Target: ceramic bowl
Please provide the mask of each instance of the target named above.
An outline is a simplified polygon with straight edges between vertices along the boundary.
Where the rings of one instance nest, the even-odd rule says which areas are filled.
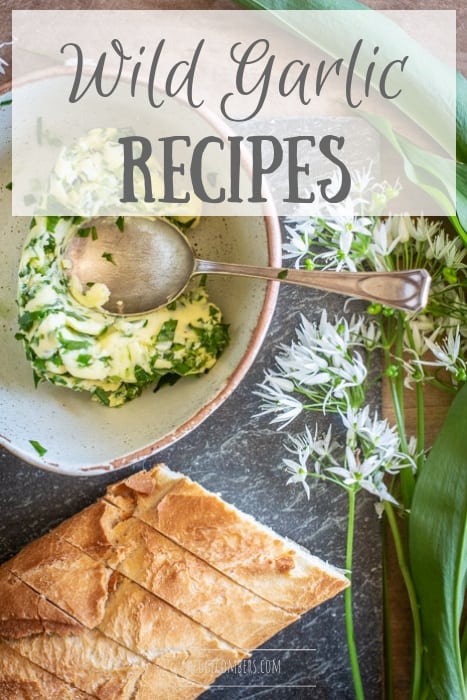
[[[25,357],[22,345],[15,338],[17,323],[16,291],[18,262],[30,219],[11,216],[11,193],[6,186],[11,180],[11,96],[7,85],[0,96],[0,191],[0,235],[2,255],[0,270],[0,343],[2,358],[0,365],[0,443],[20,458],[39,467],[69,475],[94,475],[121,468],[153,454],[189,433],[210,415],[236,388],[253,362],[262,342],[275,307],[277,284],[242,278],[213,276],[207,281],[211,299],[221,307],[226,321],[230,326],[231,342],[213,369],[200,378],[183,378],[173,386],[166,386],[154,394],[150,387],[138,398],[118,408],[108,408],[91,401],[90,396],[43,383],[35,389],[31,367]],[[194,245],[200,257],[262,265],[280,265],[280,230],[277,217],[205,217],[194,233]],[[38,442],[47,451],[40,457],[30,441]],[[25,90],[37,88],[24,86]]]

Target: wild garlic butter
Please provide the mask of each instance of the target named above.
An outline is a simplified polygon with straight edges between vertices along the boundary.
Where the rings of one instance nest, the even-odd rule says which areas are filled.
[[[72,282],[66,274],[66,261],[63,256],[67,243],[83,220],[79,217],[49,217],[33,218],[20,262],[18,294],[20,338],[24,345],[27,357],[32,365],[36,382],[43,380],[78,391],[90,392],[93,398],[108,406],[118,406],[139,395],[144,387],[150,384],[157,385],[163,377],[172,379],[176,375],[200,374],[211,368],[228,341],[228,334],[219,309],[209,301],[203,285],[196,286],[166,307],[141,316],[113,316],[98,307],[105,302],[105,291],[96,284],[80,296],[80,290],[71,289]]]

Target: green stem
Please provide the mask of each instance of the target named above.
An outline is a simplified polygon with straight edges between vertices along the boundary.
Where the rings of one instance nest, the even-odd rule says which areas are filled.
[[[419,473],[423,466],[424,462],[425,436],[425,419],[424,402],[423,385],[422,381],[416,381],[415,391],[416,401],[416,424],[417,446],[416,450],[417,458],[417,472]],[[409,339],[409,345],[415,353],[415,345],[412,330],[409,324],[407,324],[406,332]]]
[[[408,445],[405,425],[403,373],[401,367],[396,376],[389,377],[392,400],[401,447],[404,452],[408,453]],[[412,499],[415,482],[414,473],[409,469],[405,469],[401,471],[400,478],[403,504],[406,508],[410,507]],[[399,312],[397,316],[397,323],[394,344],[394,353],[396,358],[403,358],[403,341],[405,329],[405,316],[403,312]],[[386,361],[390,363],[390,357],[386,357]]]
[[[393,652],[392,645],[392,638],[390,620],[390,611],[388,581],[388,567],[387,550],[388,532],[386,519],[384,519],[382,528],[383,546],[382,562],[383,586],[383,604],[384,626],[384,646],[385,668],[385,696],[386,700],[394,700],[394,693],[393,670],[392,656]]]
[[[416,396],[417,418],[417,472],[420,473],[424,463],[425,433],[425,417],[424,404],[423,387],[422,382],[416,382]]]
[[[452,225],[456,231],[463,241],[466,246],[467,244],[467,233],[464,229],[459,220],[457,216],[450,216],[449,219]]]
[[[413,665],[412,688],[411,696],[412,700],[420,700],[422,676],[422,651],[423,647],[419,608],[414,586],[407,563],[403,547],[392,504],[386,501],[384,505],[387,519],[390,527],[394,542],[399,568],[401,572],[407,592],[411,611],[413,626]]]
[[[352,608],[352,587],[350,586],[344,590],[345,620],[348,650],[354,686],[356,700],[364,700],[364,693],[359,666],[357,649],[355,641]],[[352,489],[348,490],[349,499],[348,520],[346,554],[346,568],[349,573],[348,575],[351,581],[352,575],[353,553],[354,530],[355,518],[355,502],[356,492]]]

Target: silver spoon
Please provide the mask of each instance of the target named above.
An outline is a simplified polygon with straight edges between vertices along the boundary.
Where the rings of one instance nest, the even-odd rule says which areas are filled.
[[[300,285],[343,294],[411,311],[417,311],[426,306],[431,279],[424,269],[390,272],[360,272],[306,271],[283,268],[268,268],[210,261],[196,259],[187,238],[177,227],[163,219],[152,220],[141,217],[129,217],[119,220],[120,228],[115,217],[98,217],[81,224],[80,229],[68,244],[64,256],[70,263],[67,273],[76,276],[84,286],[97,282],[104,283],[110,291],[110,298],[102,307],[114,314],[142,314],[166,305],[178,297],[185,289],[194,275],[215,273],[259,278]]]

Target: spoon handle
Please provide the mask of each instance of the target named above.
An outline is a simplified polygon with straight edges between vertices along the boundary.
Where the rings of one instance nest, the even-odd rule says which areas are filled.
[[[427,271],[422,269],[388,272],[347,272],[325,271],[308,271],[285,268],[269,268],[201,260],[197,259],[194,274],[215,273],[260,278],[309,287],[351,296],[414,312],[423,309],[427,302],[431,279]]]

